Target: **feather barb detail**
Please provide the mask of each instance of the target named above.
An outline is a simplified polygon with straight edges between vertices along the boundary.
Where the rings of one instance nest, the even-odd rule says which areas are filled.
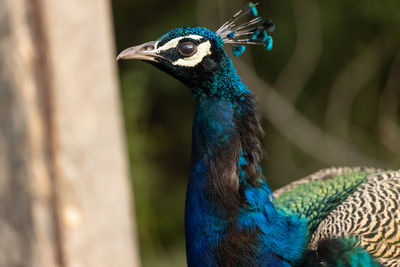
[[[240,56],[244,51],[244,45],[259,44],[264,45],[265,49],[269,51],[273,46],[273,40],[270,34],[275,28],[273,21],[269,19],[263,21],[263,19],[258,15],[258,11],[257,9],[258,3],[249,2],[242,10],[240,10],[235,14],[216,31],[216,34],[221,37],[225,44],[234,44],[233,53],[235,57]],[[250,17],[251,19],[245,21],[244,17]]]

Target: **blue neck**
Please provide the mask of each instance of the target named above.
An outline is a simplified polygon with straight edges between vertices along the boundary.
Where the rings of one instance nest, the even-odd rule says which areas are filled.
[[[214,256],[218,241],[222,239],[229,223],[229,219],[222,207],[212,200],[210,174],[212,170],[212,165],[218,156],[218,152],[228,146],[230,139],[237,135],[234,125],[234,112],[231,104],[221,101],[218,98],[213,97],[209,98],[202,98],[197,102],[193,124],[191,173],[186,195],[185,225],[186,235],[186,243],[188,262],[188,266],[211,266]]]
[[[257,112],[252,95],[240,81],[236,83],[236,88],[232,88],[228,91],[235,92],[235,96],[223,97],[213,95],[197,97],[193,127],[191,172],[186,195],[185,222],[187,257],[189,267],[196,266],[218,266],[222,265],[243,266],[255,266],[259,263],[263,266],[289,266],[289,262],[294,262],[299,260],[305,241],[305,223],[296,218],[283,214],[275,209],[272,202],[272,194],[268,186],[262,178],[259,166],[261,152],[256,150],[261,147],[256,136],[260,129]],[[298,228],[298,233],[292,230]]]

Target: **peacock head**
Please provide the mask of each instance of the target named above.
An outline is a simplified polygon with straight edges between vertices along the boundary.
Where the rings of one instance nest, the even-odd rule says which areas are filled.
[[[254,44],[263,44],[267,50],[272,50],[272,38],[269,34],[274,28],[274,23],[270,20],[263,21],[259,16],[256,8],[257,4],[248,3],[245,8],[238,12],[215,32],[202,27],[187,27],[174,29],[156,40],[126,49],[118,55],[117,59],[136,59],[145,61],[168,73],[182,82],[191,89],[193,96],[210,95],[230,97],[234,94],[240,94],[248,90],[244,88],[232,89],[237,81],[240,83],[240,78],[238,77],[230,59],[225,52],[224,45],[230,43],[233,47],[233,55],[236,57],[241,55],[245,50],[245,45]],[[247,16],[252,18],[241,24],[237,22]]]

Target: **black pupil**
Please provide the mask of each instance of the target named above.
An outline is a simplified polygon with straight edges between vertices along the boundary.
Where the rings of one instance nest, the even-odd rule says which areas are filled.
[[[185,42],[185,43],[180,44],[179,48],[179,52],[184,56],[188,56],[192,55],[195,51],[195,45],[193,43],[189,42]]]

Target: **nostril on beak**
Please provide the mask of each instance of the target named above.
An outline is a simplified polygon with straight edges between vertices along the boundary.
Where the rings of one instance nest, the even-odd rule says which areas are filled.
[[[150,51],[155,49],[154,45],[146,45],[144,48],[145,51]]]
[[[122,59],[135,59],[147,61],[157,61],[154,59],[161,56],[158,55],[157,48],[157,44],[154,40],[150,42],[146,43],[128,48],[123,51],[118,55],[117,60]]]

